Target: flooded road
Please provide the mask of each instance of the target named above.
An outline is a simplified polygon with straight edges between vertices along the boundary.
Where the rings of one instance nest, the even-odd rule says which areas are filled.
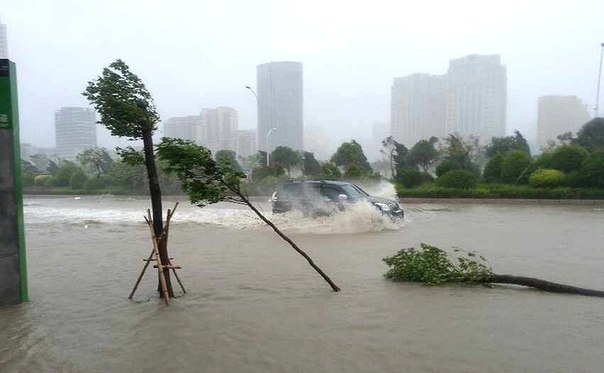
[[[534,276],[578,286],[604,289],[604,212],[601,206],[567,206],[444,204],[405,205],[408,219],[401,225],[385,223],[363,206],[343,216],[313,220],[294,215],[275,217],[275,222],[286,230],[344,291],[334,294],[306,262],[245,208],[224,203],[200,209],[182,202],[171,225],[170,246],[188,293],[166,307],[160,304],[155,292],[155,272],[148,272],[133,302],[126,299],[151,248],[149,234],[142,217],[148,206],[147,200],[105,196],[80,197],[26,198],[25,213],[31,302],[21,306],[0,308],[0,372],[406,372],[600,372],[604,363],[604,299],[552,294],[523,289],[448,286],[435,287],[389,282],[382,277],[387,268],[380,260],[398,250],[425,242],[448,250],[454,246],[478,251],[489,259],[496,273]],[[164,202],[164,209],[172,207],[172,202]]]

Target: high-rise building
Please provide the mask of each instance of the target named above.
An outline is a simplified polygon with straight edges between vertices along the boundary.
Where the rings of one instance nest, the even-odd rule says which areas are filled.
[[[298,62],[271,62],[257,66],[258,112],[258,148],[266,152],[270,145],[271,152],[276,146],[287,146],[295,150],[303,150],[303,81],[302,64]],[[272,127],[276,129],[271,131]]]
[[[327,160],[331,158],[332,152],[330,141],[330,137],[323,127],[319,126],[308,126],[304,132],[304,150],[313,153],[317,160]]]
[[[237,148],[236,152],[238,156],[247,157],[255,153],[256,153],[256,132],[251,130],[238,130],[237,133]]]
[[[556,140],[557,136],[561,135],[567,132],[571,132],[574,134],[579,131],[582,126],[590,120],[589,112],[586,105],[580,99],[575,96],[548,95],[539,98],[538,105],[537,142],[540,147],[546,147],[549,140]]]
[[[228,107],[219,107],[211,109],[203,109],[201,113],[201,123],[202,133],[199,138],[198,142],[210,149],[214,153],[220,150],[228,150],[237,151],[238,119],[238,113],[235,109]]]
[[[177,138],[194,141],[198,140],[201,129],[201,117],[198,115],[191,115],[193,116],[177,117],[170,117],[164,124],[163,136],[168,137]]]
[[[395,140],[403,144],[409,148],[419,141],[434,136],[441,138],[447,135],[445,124],[447,75],[434,75],[418,73],[394,79],[391,92],[391,134]]]
[[[8,59],[8,44],[6,26],[0,21],[0,59]]]
[[[78,107],[63,107],[55,112],[55,124],[56,146],[57,156],[66,160],[75,160],[77,155],[83,150],[97,146],[95,115],[94,111],[90,108]]]
[[[500,55],[470,55],[450,61],[447,75],[448,79],[446,113],[446,133],[458,133],[463,136],[476,135],[483,142],[488,142],[493,137],[505,136],[506,127],[507,89],[506,67],[500,63]]]

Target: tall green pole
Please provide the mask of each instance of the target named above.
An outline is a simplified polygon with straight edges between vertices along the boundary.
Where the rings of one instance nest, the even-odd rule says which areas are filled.
[[[7,59],[0,59],[0,304],[17,304],[28,300],[26,262],[21,175],[21,167],[17,97],[16,70],[15,64]]]

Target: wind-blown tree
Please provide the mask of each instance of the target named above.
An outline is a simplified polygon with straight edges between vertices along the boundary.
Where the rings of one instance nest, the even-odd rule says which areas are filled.
[[[408,153],[408,149],[402,144],[398,142],[391,136],[389,136],[382,141],[382,145],[383,149],[380,151],[387,156],[390,163],[391,174],[392,178],[396,178],[399,171],[408,167],[407,157]]]
[[[241,180],[245,175],[236,169],[229,163],[218,164],[212,158],[209,150],[190,141],[171,138],[163,138],[161,143],[157,146],[159,158],[167,165],[166,171],[174,173],[181,182],[183,192],[189,197],[190,202],[199,206],[224,201],[247,205],[260,219],[268,225],[295,250],[307,260],[310,266],[318,272],[321,276],[331,287],[333,291],[340,291],[333,281],[316,265],[310,257],[282,232],[253,205],[242,188]]]
[[[89,100],[101,117],[101,123],[115,136],[143,140],[144,161],[147,173],[153,216],[153,226],[154,234],[158,239],[158,248],[162,263],[168,263],[169,259],[167,244],[167,236],[162,234],[163,230],[162,204],[161,193],[156,164],[152,137],[160,118],[156,110],[152,96],[138,76],[130,71],[129,67],[122,60],[118,59],[103,70],[102,75],[95,80],[89,82],[83,95]],[[169,298],[175,296],[171,285],[170,272],[168,268],[164,268],[164,274]],[[126,151],[121,154],[123,159],[128,156]]]
[[[115,162],[104,148],[90,148],[84,150],[77,155],[76,159],[85,167],[89,167],[93,169],[95,174],[96,178],[100,178],[101,175],[108,173],[112,169],[115,164]]]
[[[55,176],[59,172],[60,168],[58,164],[54,161],[53,160],[49,160],[48,163],[46,170],[49,174]]]
[[[322,177],[329,179],[340,179],[342,176],[342,174],[338,167],[337,167],[335,163],[331,162],[323,162],[321,165],[321,169]]]
[[[526,140],[521,133],[517,130],[515,130],[514,135],[505,137],[493,137],[491,140],[491,144],[487,145],[486,150],[486,156],[489,158],[493,158],[495,155],[507,153],[508,151],[515,150],[521,151],[530,154],[530,149],[528,144]]]
[[[434,136],[427,140],[421,140],[414,145],[409,151],[407,156],[409,164],[413,166],[419,166],[423,172],[428,172],[428,170],[437,159],[439,154],[438,150],[436,149],[435,145],[439,140]]]
[[[592,151],[604,149],[604,118],[594,118],[582,127],[577,134],[576,142],[590,151]]]
[[[39,154],[34,154],[29,157],[32,164],[36,167],[38,171],[43,173],[48,172],[47,168],[49,167],[50,160],[46,154],[38,153]]]
[[[239,172],[243,172],[241,166],[236,158],[236,153],[231,150],[218,150],[215,155],[215,160],[217,164],[223,167],[230,167]]]
[[[449,137],[445,139],[445,145],[441,152],[443,155],[441,163],[437,166],[436,171],[437,176],[440,176],[449,171],[454,170],[466,170],[476,174],[479,174],[479,168],[476,162],[478,151],[474,143],[465,141],[461,137],[454,135],[449,135]]]
[[[352,164],[356,164],[364,173],[371,173],[372,169],[364,153],[363,154],[362,146],[354,140],[351,140],[351,142],[346,142],[342,143],[335,153],[331,158],[331,162],[335,163],[336,165],[345,169]]]
[[[282,167],[286,170],[288,176],[291,176],[291,168],[300,165],[301,161],[301,157],[299,153],[290,148],[286,146],[277,146],[271,154],[270,161],[271,165],[278,165]]]
[[[302,172],[304,176],[320,176],[322,172],[321,164],[316,160],[312,152],[303,152],[302,159]]]

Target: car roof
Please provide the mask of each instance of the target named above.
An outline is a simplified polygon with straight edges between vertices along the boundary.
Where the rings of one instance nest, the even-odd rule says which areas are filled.
[[[322,184],[343,185],[348,185],[352,183],[347,182],[338,181],[332,180],[291,180],[283,183],[283,185],[300,184]]]

